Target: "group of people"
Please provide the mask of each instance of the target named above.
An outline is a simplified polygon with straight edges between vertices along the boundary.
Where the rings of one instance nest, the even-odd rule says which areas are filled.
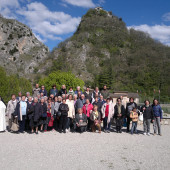
[[[160,123],[162,118],[162,110],[156,98],[151,106],[149,100],[144,101],[144,106],[140,107],[134,102],[134,98],[131,97],[126,105],[123,104],[123,97],[121,96],[117,100],[117,102],[114,106],[112,98],[110,98],[109,93],[106,84],[101,92],[97,86],[93,92],[91,92],[89,87],[86,88],[85,92],[82,92],[80,86],[78,86],[75,92],[71,86],[67,92],[65,84],[61,88],[59,91],[54,84],[50,90],[49,95],[44,86],[42,85],[40,89],[38,84],[36,84],[31,96],[29,91],[24,96],[20,91],[17,98],[13,93],[10,100],[7,105],[6,111],[6,115],[8,119],[8,131],[14,131],[18,133],[24,133],[26,130],[30,133],[34,133],[38,134],[39,131],[43,133],[44,132],[56,130],[60,133],[73,132],[81,132],[89,131],[96,132],[96,129],[100,134],[102,130],[106,133],[110,133],[111,129],[111,120],[116,119],[116,133],[122,133],[122,129],[123,125],[127,125],[127,132],[130,132],[130,123],[132,120],[131,130],[131,134],[137,133],[137,129],[138,115],[143,114],[144,135],[150,135],[150,123],[153,122],[154,131],[154,135],[156,134],[158,128],[158,134],[162,135],[161,131],[161,127]],[[17,128],[14,130],[13,125],[14,123],[18,126],[18,130]]]

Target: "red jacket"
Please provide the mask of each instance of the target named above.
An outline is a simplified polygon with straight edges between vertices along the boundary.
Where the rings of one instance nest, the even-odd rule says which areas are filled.
[[[93,110],[93,106],[90,102],[87,107],[87,110],[86,108],[86,104],[84,104],[82,109],[84,114],[88,117],[90,117],[90,111]]]

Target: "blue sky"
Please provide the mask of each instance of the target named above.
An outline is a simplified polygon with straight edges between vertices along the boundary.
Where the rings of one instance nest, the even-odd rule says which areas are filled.
[[[13,18],[18,20],[24,23],[30,27],[37,38],[47,45],[51,51],[59,42],[63,41],[74,33],[81,20],[82,15],[83,15],[87,12],[89,8],[93,8],[97,6],[102,6],[105,10],[110,11],[115,15],[119,17],[122,17],[128,28],[133,28],[137,30],[141,30],[146,32],[150,34],[153,38],[158,40],[165,44],[170,46],[170,0],[35,0],[0,0],[0,12],[4,17],[9,18]]]

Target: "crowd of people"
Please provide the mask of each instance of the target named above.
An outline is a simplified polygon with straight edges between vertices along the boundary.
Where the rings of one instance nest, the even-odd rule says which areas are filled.
[[[134,98],[131,97],[126,105],[123,104],[123,97],[117,98],[117,102],[114,106],[113,100],[109,95],[106,84],[100,92],[97,86],[93,92],[91,92],[88,86],[83,93],[79,85],[75,92],[71,86],[67,92],[65,84],[61,88],[59,91],[54,84],[49,93],[49,97],[47,91],[43,85],[40,89],[38,83],[33,90],[32,95],[28,91],[25,95],[20,92],[16,98],[16,94],[12,94],[11,99],[8,103],[6,109],[6,114],[8,121],[8,131],[18,133],[26,133],[24,132],[34,133],[38,134],[39,132],[56,131],[60,133],[73,132],[78,132],[82,133],[86,131],[97,132],[101,133],[102,131],[106,133],[110,133],[111,129],[111,123],[114,118],[116,122],[116,133],[122,133],[122,127],[125,126],[127,127],[126,131],[131,134],[138,133],[137,128],[138,117],[141,113],[143,116],[144,135],[150,135],[150,123],[153,122],[154,135],[162,135],[161,130],[162,109],[157,99],[153,99],[153,103],[151,106],[149,100],[144,101],[144,106],[140,107],[134,102]],[[132,120],[131,131],[130,130],[130,123]],[[0,102],[3,103],[3,99],[0,99]]]

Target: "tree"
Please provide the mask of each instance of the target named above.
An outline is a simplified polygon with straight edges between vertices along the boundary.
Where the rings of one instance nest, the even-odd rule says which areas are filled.
[[[83,91],[84,81],[78,78],[76,78],[76,76],[70,72],[66,72],[56,71],[51,73],[46,77],[42,79],[40,79],[39,83],[40,85],[44,85],[47,91],[49,91],[54,84],[56,85],[57,89],[60,89],[63,84],[66,85],[67,90],[68,90],[70,86],[71,88],[72,86],[73,90],[76,90],[76,87],[79,86],[80,86]]]

